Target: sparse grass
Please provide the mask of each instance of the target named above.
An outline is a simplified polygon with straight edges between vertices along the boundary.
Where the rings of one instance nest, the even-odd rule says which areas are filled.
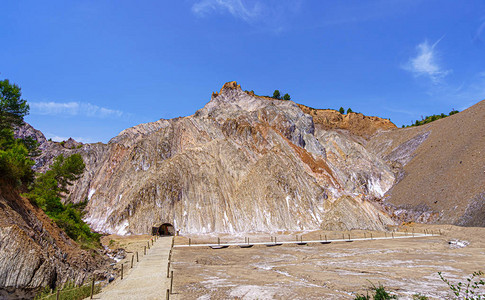
[[[414,295],[413,296],[413,300],[427,300],[430,299],[426,296],[422,295],[419,293]]]
[[[91,284],[83,285],[78,287],[72,282],[67,282],[60,290],[59,295],[59,299],[66,300],[81,300],[90,296],[91,294]],[[35,300],[56,300],[57,289],[52,290],[48,287],[35,296]],[[100,293],[101,289],[101,285],[94,285],[94,294]]]

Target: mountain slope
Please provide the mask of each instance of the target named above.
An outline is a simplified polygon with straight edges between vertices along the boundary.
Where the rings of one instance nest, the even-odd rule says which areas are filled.
[[[469,226],[485,226],[485,101],[482,101],[462,112],[421,126],[380,133],[373,137],[369,144],[369,148],[379,153],[381,158],[386,159],[391,163],[404,165],[400,180],[388,193],[386,200],[401,220],[414,220],[435,223],[448,223]],[[409,155],[413,148],[415,152]]]

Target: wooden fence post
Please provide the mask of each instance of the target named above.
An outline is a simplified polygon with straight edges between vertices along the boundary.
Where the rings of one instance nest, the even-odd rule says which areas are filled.
[[[123,280],[123,262],[121,265],[121,280]]]
[[[170,286],[170,294],[173,294],[173,271],[171,271],[171,275]]]
[[[146,255],[146,246],[144,246],[144,255]]]
[[[167,278],[169,278],[170,270],[170,261],[168,261],[167,268]]]
[[[189,237],[188,242],[189,246],[191,246],[191,239]]]
[[[171,290],[167,289],[166,294],[166,300],[169,300],[170,296],[170,291]]]
[[[147,241],[148,249],[150,249],[150,245],[149,241]]]
[[[59,300],[60,295],[60,291],[59,287],[58,287],[56,295],[56,300]]]
[[[136,251],[137,264],[139,261],[138,251]]]
[[[94,292],[95,280],[95,274],[93,274],[93,277],[91,287],[91,292],[90,299],[93,299]]]
[[[133,268],[134,255],[132,255],[131,264],[131,268]]]

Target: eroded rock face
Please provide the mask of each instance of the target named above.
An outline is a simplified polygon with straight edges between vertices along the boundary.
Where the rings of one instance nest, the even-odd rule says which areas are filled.
[[[69,200],[75,202],[88,199],[86,221],[97,231],[122,234],[137,233],[150,233],[152,224],[171,223],[182,233],[240,232],[257,231],[311,230],[321,228],[350,229],[354,228],[381,229],[394,222],[377,209],[373,201],[380,198],[394,183],[394,174],[384,161],[370,152],[355,138],[348,134],[315,126],[314,119],[293,102],[260,97],[244,91],[235,83],[226,83],[219,93],[214,93],[210,102],[192,116],[143,124],[125,130],[107,144],[85,145],[77,149],[63,149],[63,151],[79,152],[85,157],[87,172],[73,189]]]
[[[18,192],[4,182],[0,180],[0,299],[26,299],[33,298],[34,294],[42,287],[47,286],[53,287],[65,283],[68,279],[78,284],[102,266],[102,262],[92,257],[90,253],[82,250],[71,240],[38,208],[32,206],[29,201],[19,196]]]
[[[315,109],[298,103],[298,105],[304,113],[308,114],[313,117],[314,122],[326,130],[330,130],[341,129],[348,130],[351,134],[362,137],[367,138],[371,137],[372,135],[381,130],[389,130],[398,128],[390,120],[372,116],[366,116],[361,113],[357,113],[351,112],[347,114],[342,114],[336,110],[328,109]]]

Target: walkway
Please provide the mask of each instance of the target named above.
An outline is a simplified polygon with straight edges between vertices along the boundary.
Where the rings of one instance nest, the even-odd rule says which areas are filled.
[[[166,295],[166,290],[169,288],[170,280],[167,276],[168,259],[172,243],[172,237],[160,237],[148,251],[147,256],[143,256],[139,263],[135,264],[133,268],[127,272],[123,280],[118,279],[114,282],[110,284],[98,294],[93,297],[93,299],[119,300],[128,299],[165,299]]]

